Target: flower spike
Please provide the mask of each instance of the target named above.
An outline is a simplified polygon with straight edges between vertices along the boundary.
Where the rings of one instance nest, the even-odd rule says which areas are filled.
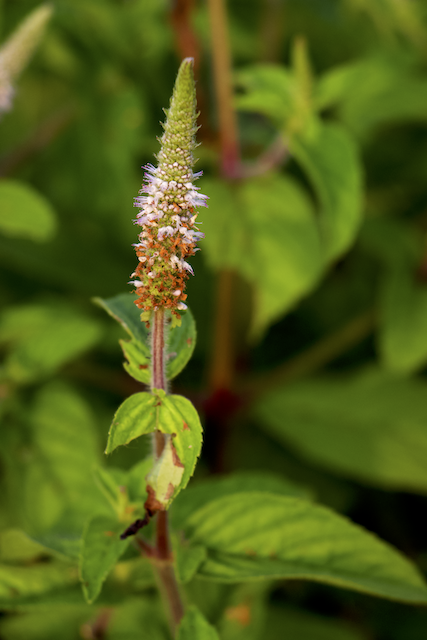
[[[140,208],[134,223],[142,227],[138,242],[134,245],[139,264],[132,275],[135,279],[130,282],[136,287],[137,298],[135,302],[146,318],[148,313],[159,308],[166,308],[179,318],[179,311],[186,309],[185,281],[193,270],[186,258],[195,254],[197,241],[205,235],[196,227],[197,207],[206,205],[207,196],[199,193],[199,188],[192,183],[202,174],[193,172],[196,125],[196,101],[192,58],[185,58],[180,66],[161,139],[161,148],[157,157],[158,167],[149,164],[145,166],[144,184],[133,206]]]

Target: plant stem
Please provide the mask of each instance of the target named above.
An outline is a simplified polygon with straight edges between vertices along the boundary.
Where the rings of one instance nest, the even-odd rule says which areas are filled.
[[[222,171],[224,177],[233,178],[239,174],[240,156],[238,140],[238,133],[236,115],[233,107],[231,57],[224,0],[208,0],[211,25],[213,66],[218,113]]]
[[[170,544],[168,528],[167,511],[158,511],[156,519],[156,541],[155,552],[150,558],[157,577],[159,588],[168,610],[171,629],[173,634],[183,615],[184,610],[175,575],[173,563],[173,556]],[[167,390],[165,363],[165,325],[164,308],[159,308],[153,314],[151,340],[152,369],[151,386],[152,390],[157,389]],[[165,442],[165,435],[157,430],[154,435],[153,449],[155,458],[158,459],[163,450]]]

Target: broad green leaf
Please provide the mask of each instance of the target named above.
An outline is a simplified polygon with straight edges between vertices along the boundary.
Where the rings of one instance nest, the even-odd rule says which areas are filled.
[[[337,124],[324,124],[319,121],[314,126],[293,136],[290,141],[291,151],[312,183],[319,201],[321,233],[325,259],[328,263],[335,260],[348,250],[355,238],[362,220],[363,193],[362,180],[362,167],[355,141],[345,129]]]
[[[367,640],[367,636],[363,632],[358,630],[349,623],[339,619],[314,614],[308,611],[300,611],[286,607],[272,606],[270,605],[266,613],[266,623],[265,628],[268,633],[269,640],[282,640],[285,632],[293,640]]]
[[[323,266],[318,227],[312,207],[305,193],[291,178],[277,175],[269,175],[232,187],[218,181],[203,180],[203,190],[210,194],[209,211],[204,216],[204,250],[210,265],[216,269],[227,268],[235,270],[255,287],[255,305],[252,327],[253,333],[259,333],[280,316],[313,288],[321,274]]]
[[[124,366],[129,375],[146,384],[150,384],[150,362],[149,331],[140,317],[141,311],[134,303],[135,295],[124,293],[108,299],[95,298],[94,302],[103,308],[111,316],[120,323],[132,339],[129,341],[121,340],[120,343],[127,361]],[[167,330],[166,339],[167,360],[166,367],[167,379],[173,379],[184,368],[193,353],[196,341],[196,329],[194,319],[189,309],[181,317],[181,325]],[[167,325],[171,319],[170,314],[167,318]]]
[[[126,471],[118,468],[97,466],[94,470],[95,481],[120,521],[123,518],[128,502],[126,482],[127,475]]]
[[[83,517],[93,512],[97,505],[100,496],[93,483],[92,468],[99,461],[98,440],[93,416],[88,406],[74,390],[60,383],[51,383],[43,388],[36,396],[32,418],[34,426],[34,441],[56,490],[62,501],[64,512],[71,508],[79,510]]]
[[[74,584],[78,581],[77,569],[73,566],[64,563],[52,561],[48,563],[42,563],[25,566],[20,566],[9,564],[4,564],[0,565],[0,599],[3,601],[12,600],[21,596],[36,595],[40,595],[61,587]]]
[[[318,108],[325,108],[337,105],[338,116],[358,138],[367,139],[374,129],[395,122],[426,120],[427,82],[415,66],[411,57],[394,54],[377,55],[352,63],[334,68],[324,74],[318,82],[315,93],[315,101]]]
[[[382,371],[369,370],[346,379],[327,377],[296,383],[269,393],[256,405],[256,413],[263,427],[286,446],[291,444],[311,459],[347,476],[384,488],[425,493],[427,489],[427,469],[425,463],[427,452],[427,409],[425,401],[426,385],[420,380],[402,378]]]
[[[179,625],[177,635],[177,640],[219,640],[219,635],[213,626],[209,624],[200,611],[192,604],[187,610]]]
[[[427,603],[427,587],[414,565],[391,547],[360,527],[326,508],[298,498],[275,495],[262,492],[249,492],[227,496],[209,503],[192,514],[185,523],[184,530],[190,540],[208,547],[208,558],[200,567],[198,574],[208,579],[230,582],[259,578],[306,579],[355,590],[374,595],[414,603]]]
[[[257,490],[282,495],[286,495],[309,498],[310,494],[306,489],[278,475],[269,472],[243,471],[234,473],[228,476],[216,476],[191,485],[186,491],[181,493],[174,503],[171,515],[173,525],[178,528],[190,516],[192,512],[200,508],[209,502],[218,498],[232,494],[247,491],[251,492]]]
[[[15,180],[3,178],[0,182],[0,232],[8,237],[26,238],[40,242],[48,241],[54,236],[57,226],[56,214],[47,199],[30,186],[22,182]]]
[[[268,117],[280,128],[289,117],[295,113],[295,109],[298,91],[297,83],[292,74],[284,66],[269,64],[257,64],[236,73],[236,80],[238,87],[244,91],[236,96],[235,101],[237,109],[252,112],[261,113]]]
[[[129,539],[121,540],[120,536],[126,527],[115,519],[101,516],[93,519],[86,526],[83,536],[79,568],[84,594],[88,603],[92,603],[100,593],[103,583],[119,558],[125,551],[129,543]]]
[[[147,481],[154,493],[158,493],[157,499],[167,506],[178,491],[186,486],[193,472],[202,445],[202,429],[198,415],[190,401],[178,395],[167,395],[161,390],[156,390],[156,395],[145,392],[135,394],[127,399],[119,408],[115,415],[110,429],[106,452],[111,453],[117,446],[127,444],[135,438],[158,430],[165,434],[171,435],[166,440],[164,451],[147,477]],[[172,494],[168,488],[170,483],[175,490]]]
[[[11,345],[10,351],[5,362],[5,374],[17,383],[28,383],[51,374],[70,360],[79,356],[98,342],[102,335],[99,323],[75,310],[75,308],[62,305],[34,305],[11,307],[2,314],[0,321],[0,342],[5,342]]]

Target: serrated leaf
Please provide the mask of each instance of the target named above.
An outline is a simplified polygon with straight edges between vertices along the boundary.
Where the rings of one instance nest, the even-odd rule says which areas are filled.
[[[276,175],[269,175],[246,182],[239,187],[231,187],[218,181],[203,180],[203,189],[210,194],[209,211],[203,217],[205,234],[204,247],[208,260],[213,268],[229,268],[235,270],[253,285],[255,290],[255,308],[251,331],[258,334],[312,289],[321,275],[323,263],[318,227],[311,204],[304,192],[295,181],[288,177]]]
[[[102,585],[106,578],[128,546],[129,540],[121,540],[120,536],[124,529],[124,525],[115,519],[102,516],[93,519],[88,523],[83,534],[82,545],[79,567],[84,594],[88,603],[92,603],[100,593]]]
[[[233,494],[209,503],[192,514],[185,523],[184,530],[190,540],[208,547],[208,559],[200,566],[199,575],[209,579],[230,582],[259,578],[306,579],[333,585],[387,598],[416,603],[427,603],[427,586],[415,566],[392,547],[356,525],[326,508],[298,498],[273,495],[261,492]]]
[[[296,496],[309,499],[310,495],[306,489],[278,475],[269,472],[243,471],[234,473],[228,476],[216,476],[191,485],[186,491],[181,493],[175,502],[171,511],[171,523],[177,528],[195,511],[211,501],[231,494],[257,490],[282,495]]]
[[[426,387],[422,380],[406,379],[381,371],[369,370],[346,379],[330,377],[325,377],[294,384],[267,394],[256,406],[256,413],[263,427],[286,446],[290,443],[311,459],[347,476],[381,487],[425,493],[427,489],[427,469],[424,461],[427,454],[427,410],[425,401]]]
[[[325,259],[327,264],[342,255],[352,244],[359,229],[362,219],[363,192],[362,183],[362,167],[355,141],[345,129],[337,124],[324,124],[319,121],[314,126],[291,137],[290,143],[291,151],[311,181],[319,199],[321,232]]]
[[[142,383],[149,384],[151,379],[150,364],[149,331],[141,320],[141,310],[133,303],[136,298],[134,294],[121,294],[109,299],[94,298],[94,302],[103,308],[111,316],[120,323],[131,337],[130,341],[121,340],[120,343],[127,361],[123,366],[130,375]],[[196,341],[196,331],[195,322],[190,310],[181,315],[181,325],[166,329],[166,371],[167,379],[173,379],[185,366],[193,353]],[[167,319],[167,327],[171,319],[170,315]]]
[[[177,633],[177,640],[219,640],[219,636],[215,628],[208,623],[200,611],[192,604],[187,610],[179,625]]]
[[[156,407],[159,401],[157,396],[147,392],[142,392],[133,395],[126,399],[120,406],[114,416],[109,432],[105,453],[108,454],[121,445],[125,445],[134,439],[146,434],[151,433],[157,429],[157,420],[158,422]]]
[[[179,490],[186,486],[193,472],[202,445],[202,429],[197,412],[189,400],[177,395],[167,395],[161,390],[155,390],[155,395],[145,392],[135,394],[127,399],[119,408],[115,415],[110,429],[106,453],[110,453],[118,446],[127,444],[134,439],[157,430],[172,437],[166,439],[164,452],[150,472],[148,483],[155,494],[159,490],[158,498],[166,508]],[[172,494],[167,488],[169,481],[175,490]],[[169,498],[164,497],[169,493]]]
[[[55,234],[57,227],[57,221],[55,212],[49,201],[32,187],[20,181],[3,178],[0,182],[0,232],[9,237],[26,238],[39,242],[49,241]]]

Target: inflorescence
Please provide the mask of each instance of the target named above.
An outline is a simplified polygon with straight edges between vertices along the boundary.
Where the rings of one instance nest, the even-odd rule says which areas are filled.
[[[195,254],[197,241],[205,235],[196,227],[197,207],[206,205],[207,196],[199,193],[199,188],[192,183],[202,174],[191,172],[194,162],[192,152],[195,146],[196,116],[195,92],[191,58],[187,58],[181,64],[161,140],[161,149],[157,157],[159,163],[157,168],[149,164],[145,168],[145,183],[133,205],[141,208],[134,222],[142,227],[138,243],[134,244],[138,260],[138,265],[131,277],[135,278],[129,283],[135,285],[137,296],[136,305],[145,312],[150,312],[161,307],[169,309],[179,317],[179,311],[186,309],[185,281],[193,270],[186,258]]]

